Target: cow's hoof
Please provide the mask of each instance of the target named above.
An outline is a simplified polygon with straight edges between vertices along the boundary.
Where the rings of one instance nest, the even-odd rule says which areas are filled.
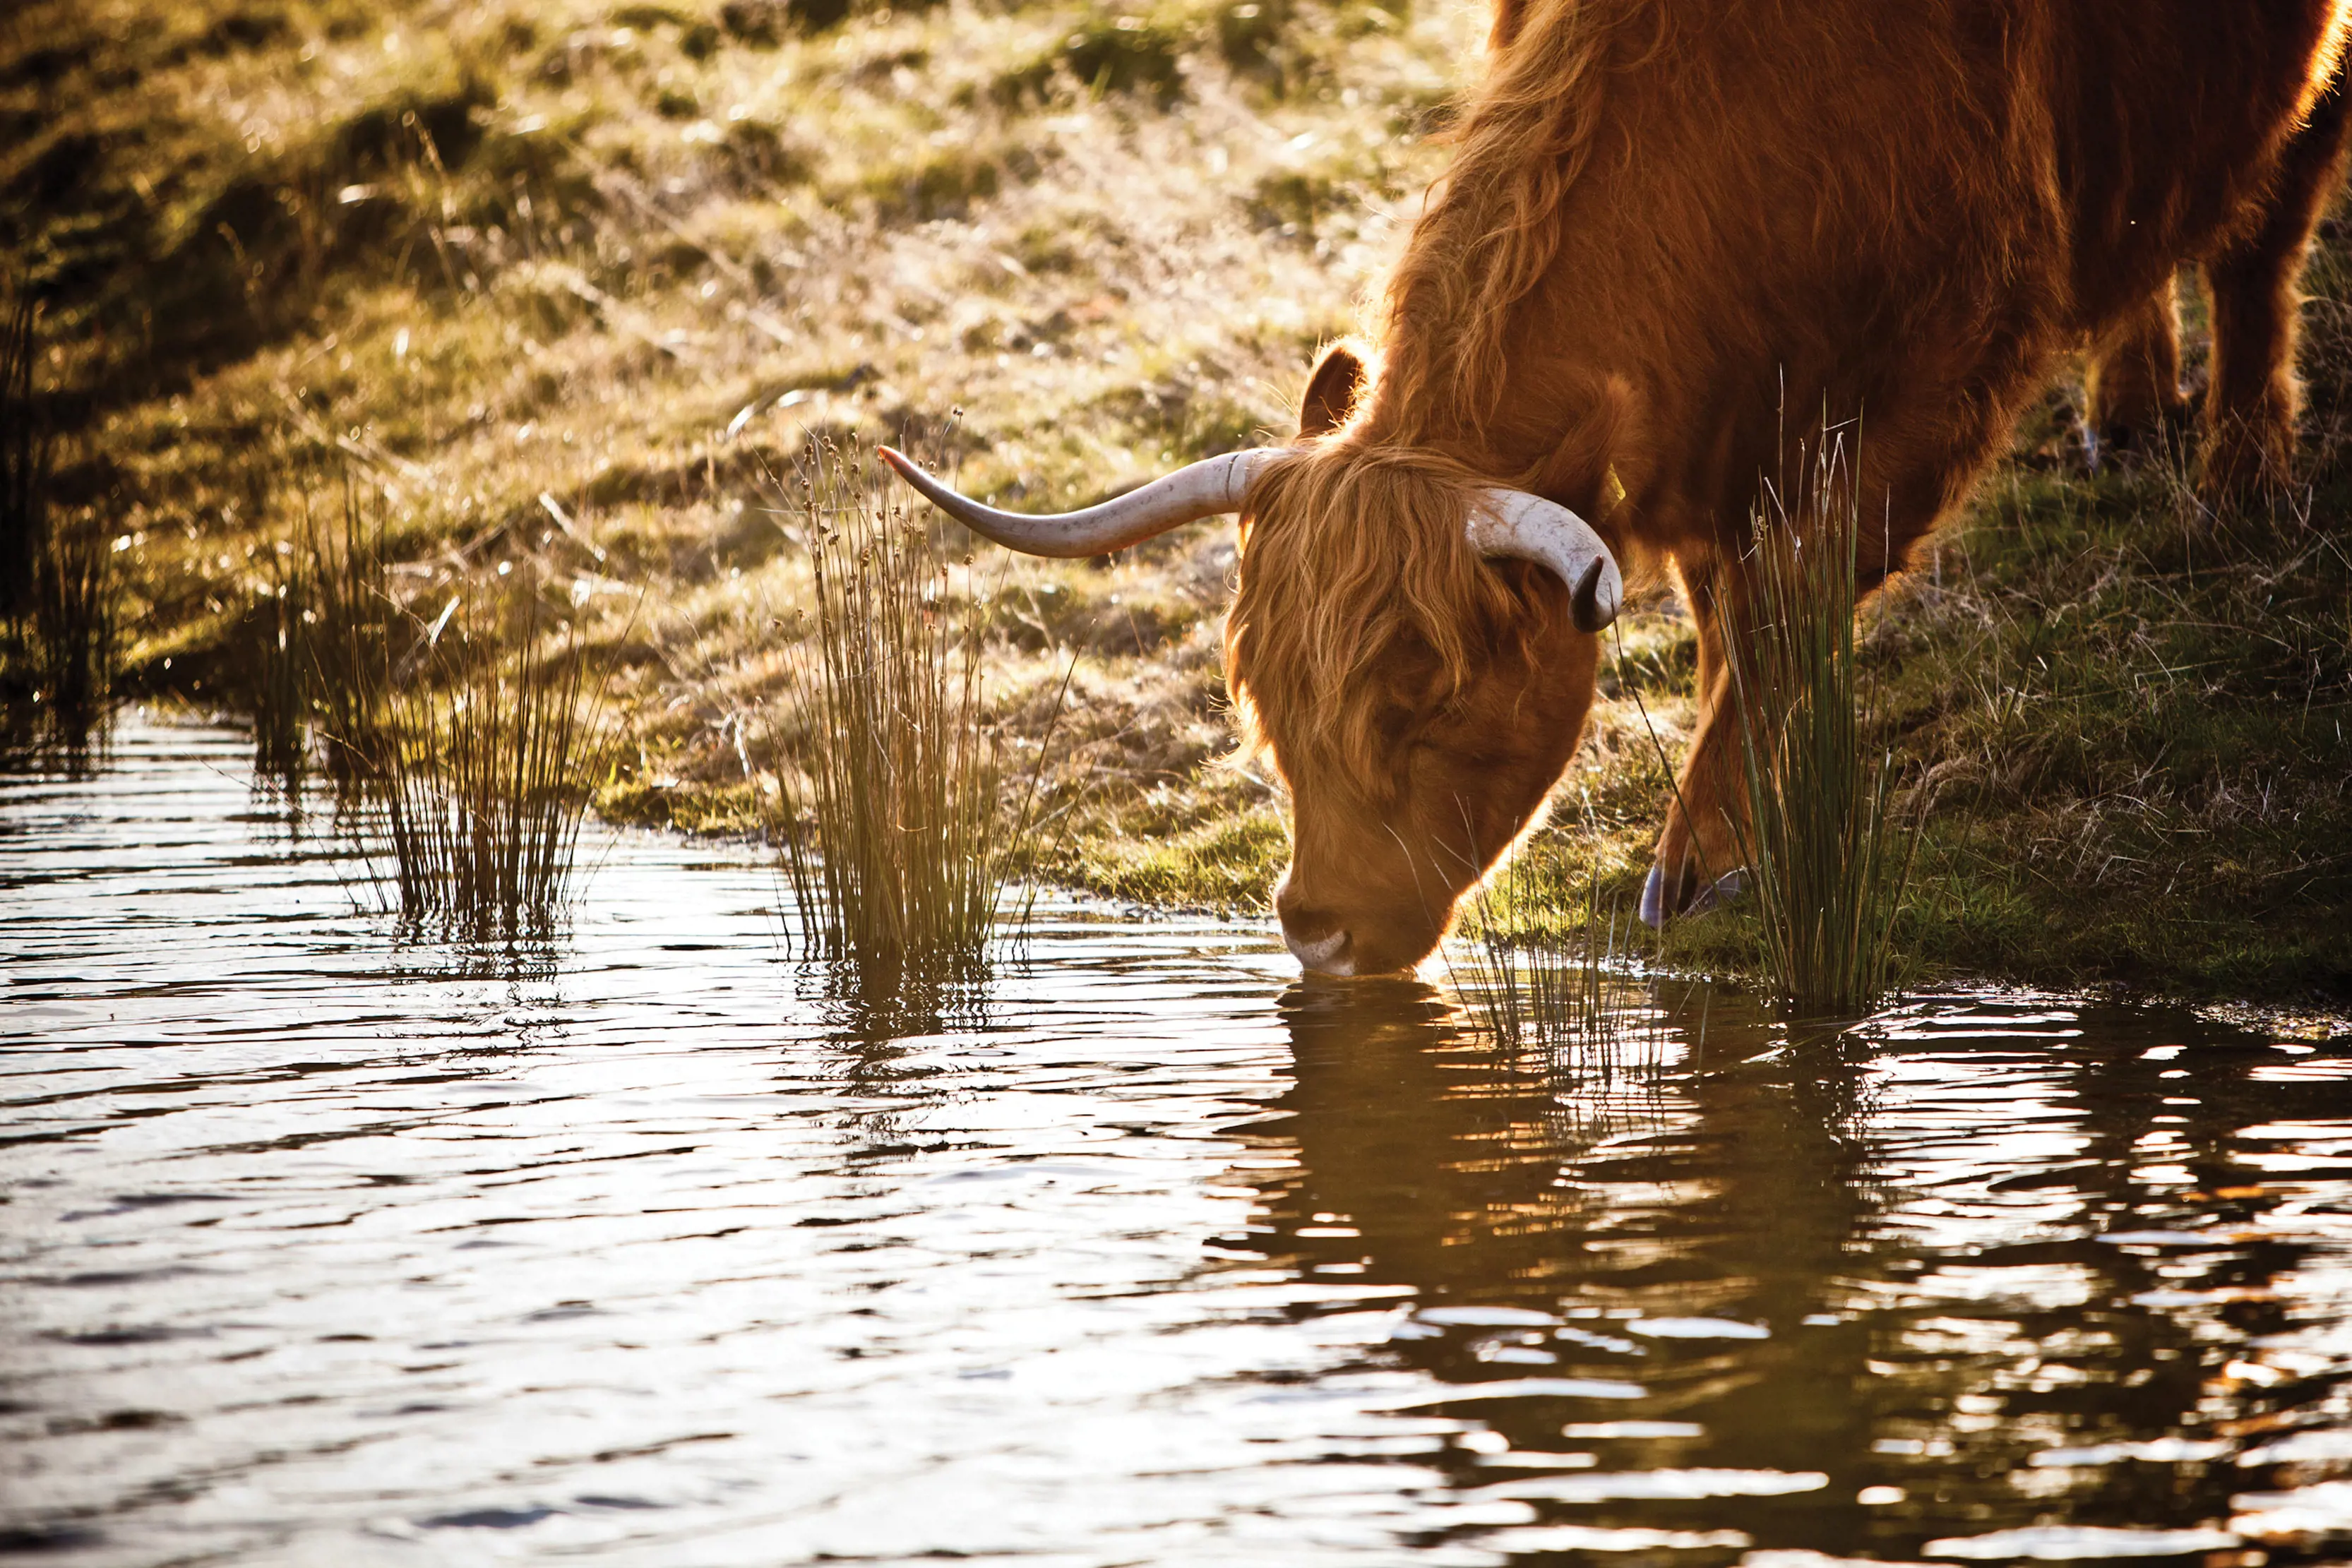
[[[1669,912],[1665,905],[1665,882],[1662,868],[1654,865],[1644,885],[1639,907],[1640,919],[1652,929],[1662,929],[1670,914],[1696,915],[1734,901],[1746,890],[1747,873],[1744,868],[1736,869],[1698,890],[1683,908]]]
[[[1690,903],[1686,913],[1696,915],[1734,901],[1745,891],[1747,873],[1744,868],[1735,868],[1699,891]]]

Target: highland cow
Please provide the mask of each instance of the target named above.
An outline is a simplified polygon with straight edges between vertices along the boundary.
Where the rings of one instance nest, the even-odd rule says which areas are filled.
[[[1250,745],[1268,752],[1292,795],[1295,852],[1276,900],[1288,945],[1308,968],[1346,975],[1410,967],[1441,941],[1456,904],[1532,821],[1574,751],[1592,697],[1600,640],[1631,578],[1671,573],[1697,626],[1699,713],[1643,898],[1654,923],[1703,901],[1737,860],[1740,727],[1727,656],[1752,622],[1742,562],[1760,480],[1794,466],[1790,409],[1867,417],[1853,478],[1870,510],[1858,570],[1874,589],[1962,498],[2063,361],[2088,350],[2091,425],[2112,440],[2185,419],[2173,280],[2193,260],[2211,294],[2212,369],[2199,422],[2203,487],[2223,500],[2276,482],[2293,453],[2296,277],[2321,207],[2337,183],[2348,114],[2339,70],[2350,0],[1504,0],[1483,81],[1463,106],[1453,156],[1386,283],[1368,340],[1328,349],[1310,377],[1295,443],[1211,459],[1082,513],[1028,518],[977,506],[891,457],[936,502],[988,537],[1037,554],[1097,554],[1222,510],[1242,513],[1240,581],[1227,632],[1228,674]]]

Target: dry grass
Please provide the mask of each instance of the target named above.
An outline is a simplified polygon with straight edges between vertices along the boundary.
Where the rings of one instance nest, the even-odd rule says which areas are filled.
[[[851,11],[838,26],[728,26],[715,7],[635,8],[595,3],[357,5],[328,0],[54,0],[22,9],[17,74],[0,73],[0,107],[23,116],[26,141],[0,157],[0,246],[29,253],[73,329],[65,375],[85,392],[89,430],[118,500],[137,685],[247,707],[264,680],[248,617],[299,517],[292,495],[249,482],[252,467],[352,460],[398,497],[404,563],[443,575],[545,545],[550,495],[605,556],[568,555],[605,637],[645,599],[615,687],[641,741],[604,805],[633,819],[749,830],[761,814],[734,755],[739,716],[756,733],[788,682],[765,612],[806,592],[805,566],[759,514],[761,475],[790,467],[807,429],[873,440],[961,404],[964,480],[1012,504],[1084,503],[1172,464],[1279,433],[1316,343],[1342,329],[1439,156],[1422,140],[1485,22],[1475,5],[1267,4],[1252,17],[1199,0],[1110,14],[1079,4]],[[1075,643],[1091,653],[1073,689],[1069,737],[1105,788],[1064,855],[1061,874],[1155,897],[1222,864],[1222,897],[1253,900],[1282,836],[1269,794],[1201,775],[1225,741],[1216,633],[1231,566],[1230,528],[1207,526],[1108,567],[1076,562],[1035,574],[1035,624],[1009,640],[1008,690],[1050,687]]]

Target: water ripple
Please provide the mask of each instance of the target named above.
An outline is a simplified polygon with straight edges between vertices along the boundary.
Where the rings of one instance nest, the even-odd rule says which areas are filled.
[[[1661,988],[1657,1050],[1639,1061],[1535,1063],[1464,1037],[1439,994],[1409,982],[1305,986],[1264,929],[1055,906],[983,993],[879,1012],[782,955],[779,889],[749,850],[591,831],[594,877],[562,942],[506,952],[399,942],[344,894],[332,840],[252,801],[234,735],[131,725],[111,771],[84,781],[0,777],[0,1552],[69,1563],[853,1563],[1423,1564],[1654,1561],[1711,1564],[2175,1556],[2258,1546],[2274,1563],[2322,1560],[2351,1537],[2352,1126],[2338,1103],[2352,1050],[2263,1039],[2179,1015],[2033,994],[1943,994],[1906,1002],[1838,1050],[1801,1049],[1739,998]]]

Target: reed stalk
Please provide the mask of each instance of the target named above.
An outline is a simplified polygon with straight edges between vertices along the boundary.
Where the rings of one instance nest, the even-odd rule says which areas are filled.
[[[352,476],[345,474],[340,508],[322,516],[305,495],[296,561],[288,572],[287,586],[299,585],[299,605],[280,604],[271,614],[272,624],[296,644],[284,670],[264,683],[265,693],[282,685],[294,687],[291,709],[267,721],[274,730],[306,725],[316,740],[318,758],[341,805],[356,808],[371,782],[388,776],[395,764],[390,709],[414,639],[405,610],[394,592],[383,519]]]
[[[1013,887],[1033,871],[1043,813],[1042,779],[1053,720],[1031,768],[1018,767],[1009,732],[992,711],[983,666],[989,599],[969,557],[954,561],[866,448],[813,440],[796,469],[793,505],[813,571],[812,599],[793,667],[793,708],[779,768],[782,792],[772,831],[808,957],[852,963],[867,983],[969,978],[984,969],[990,939],[1012,911]]]
[[[256,782],[271,789],[290,807],[299,807],[311,766],[310,717],[312,709],[309,613],[310,572],[302,559],[271,553],[270,582],[257,598],[250,621],[253,655],[252,711]]]
[[[1746,574],[1754,626],[1749,638],[1730,647],[1728,663],[1738,708],[1746,812],[1731,822],[1756,899],[1766,972],[1784,1002],[1801,1013],[1852,1015],[1865,1009],[1886,991],[1895,961],[1896,931],[1916,843],[1916,825],[1896,813],[1893,752],[1865,747],[1856,643],[1861,508],[1852,465],[1842,441],[1831,436],[1819,442],[1801,469],[1794,495],[1768,486],[1756,515]]]

